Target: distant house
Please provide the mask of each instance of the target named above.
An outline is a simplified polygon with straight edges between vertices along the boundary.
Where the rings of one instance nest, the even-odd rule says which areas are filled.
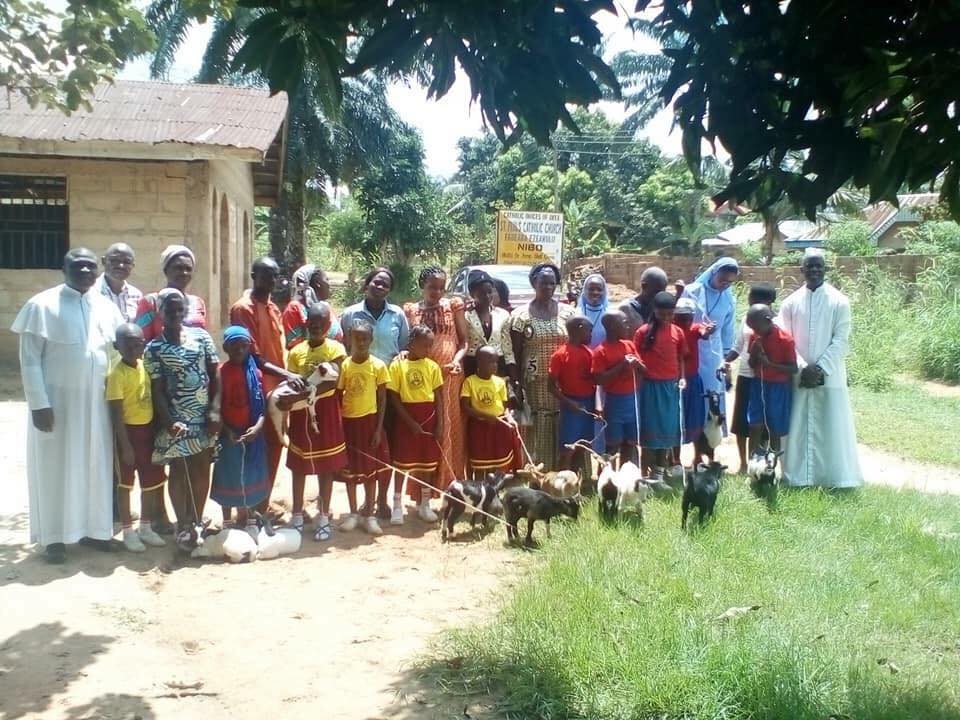
[[[702,241],[702,245],[713,252],[726,249],[733,251],[748,243],[762,243],[765,231],[763,222],[749,222],[739,224],[725,231],[718,233],[717,237]],[[806,220],[782,220],[778,226],[782,237],[775,241],[773,249],[774,254],[781,254],[791,241],[802,236],[817,226]]]
[[[68,116],[56,110],[29,107],[19,96],[10,95],[10,104],[0,103],[0,358],[9,359],[16,351],[16,341],[8,329],[21,305],[33,294],[62,281],[62,257],[69,247],[86,246],[100,253],[113,242],[127,242],[136,250],[137,264],[132,280],[145,293],[163,286],[158,254],[169,243],[187,244],[198,258],[191,290],[206,300],[212,330],[216,332],[246,285],[253,250],[253,207],[274,204],[279,193],[285,137],[286,96],[253,88],[149,82],[118,81],[96,87],[90,112],[80,110]]]
[[[871,227],[870,242],[881,249],[895,249],[902,250],[906,245],[900,234],[903,229],[916,226],[923,221],[922,209],[935,206],[939,201],[939,193],[898,194],[899,208],[887,202],[881,202],[866,208],[864,212],[865,218]]]

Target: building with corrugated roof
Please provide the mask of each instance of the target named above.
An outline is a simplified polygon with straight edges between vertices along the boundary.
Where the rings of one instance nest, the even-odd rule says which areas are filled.
[[[275,204],[279,193],[283,168],[287,98],[257,88],[119,80],[98,86],[90,99],[91,107],[66,115],[57,109],[31,108],[20,96],[9,94],[0,104],[0,358],[11,359],[17,343],[8,329],[21,305],[35,293],[62,282],[62,257],[69,247],[86,246],[101,254],[112,242],[128,242],[136,251],[136,267],[130,281],[146,293],[165,285],[159,262],[160,251],[170,243],[191,247],[198,260],[190,291],[206,299],[210,329],[215,334],[225,321],[229,308],[247,285],[253,252],[254,206]]]

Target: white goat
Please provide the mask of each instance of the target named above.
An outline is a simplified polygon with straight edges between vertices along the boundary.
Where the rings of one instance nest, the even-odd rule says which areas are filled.
[[[287,414],[293,410],[307,409],[313,431],[319,432],[317,425],[315,411],[315,405],[318,394],[335,388],[339,377],[339,369],[337,365],[332,363],[322,363],[316,367],[314,371],[305,381],[310,393],[308,398],[291,404],[285,411],[278,406],[284,399],[298,395],[299,391],[294,390],[287,381],[280,383],[277,388],[267,396],[267,413],[278,435],[282,440],[284,446],[289,447],[289,439],[286,429]]]
[[[602,468],[598,479],[599,507],[601,516],[606,520],[613,520],[618,514],[626,509],[632,509],[642,518],[643,514],[642,509],[643,504],[653,490],[643,477],[640,468],[634,463],[628,461],[620,466],[619,470],[614,470],[611,464],[606,465]]]

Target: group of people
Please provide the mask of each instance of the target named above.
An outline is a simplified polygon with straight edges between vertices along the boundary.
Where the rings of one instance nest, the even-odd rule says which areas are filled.
[[[736,333],[733,285],[739,272],[736,261],[722,257],[681,292],[667,292],[667,276],[656,267],[644,272],[638,296],[612,309],[602,275],[587,276],[575,305],[554,299],[562,273],[549,262],[531,268],[532,301],[512,310],[505,285],[482,271],[468,278],[469,298],[446,297],[446,273],[434,266],[419,274],[420,300],[400,306],[388,301],[396,280],[388,268],[373,269],[362,279],[363,298],[337,317],[329,303],[329,280],[312,264],[296,270],[285,305],[274,301],[280,270],[270,257],[252,263],[252,287],[231,308],[220,351],[207,330],[204,300],[187,292],[197,260],[187,246],[171,245],[160,256],[167,287],[144,295],[129,283],[135,255],[128,245],[115,244],[103,255],[101,276],[94,252],[78,247],[64,257],[64,284],[38,294],[24,305],[12,327],[20,337],[22,379],[32,419],[27,441],[32,541],[44,545],[50,562],[64,562],[67,544],[81,542],[104,551],[111,548],[115,504],[127,549],[139,553],[175,529],[166,516],[165,486],[181,531],[201,519],[208,495],[224,509],[224,520],[255,532],[256,514],[266,512],[285,444],[293,489],[292,525],[301,529],[311,520],[303,508],[307,475],[317,475],[319,492],[313,539],[329,541],[334,531],[330,506],[334,481],[346,482],[349,511],[338,527],[381,534],[380,520],[404,523],[404,486],[422,521],[438,519],[429,502],[455,478],[517,468],[528,460],[549,469],[571,467],[584,446],[637,459],[655,479],[703,429],[708,391],[716,391],[722,404],[731,361],[741,358],[732,428],[756,446],[786,447],[784,479],[790,484],[848,486],[860,483],[843,363],[849,329],[849,306],[840,292],[824,283],[823,257],[813,253],[803,261],[806,285],[788,298],[775,317],[771,287],[753,287],[743,328]],[[277,404],[289,413],[286,433],[269,420],[267,404],[282,383]],[[139,525],[135,528],[129,498],[137,477],[141,491]],[[320,386],[309,384],[321,369]]]

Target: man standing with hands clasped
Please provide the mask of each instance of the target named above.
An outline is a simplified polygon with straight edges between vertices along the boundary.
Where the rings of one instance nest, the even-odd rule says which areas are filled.
[[[65,544],[80,542],[101,550],[109,550],[113,533],[112,500],[113,434],[105,394],[105,387],[116,329],[124,321],[116,306],[97,292],[90,292],[96,280],[97,256],[86,248],[74,248],[66,254],[63,267],[65,283],[35,295],[22,307],[11,329],[20,336],[20,357],[22,381],[32,421],[28,428],[27,469],[29,492],[31,541],[44,545],[49,562],[62,563],[66,558]]]
[[[799,370],[797,390],[794,394],[788,435],[786,439],[783,471],[785,482],[791,486],[818,486],[832,488],[849,488],[862,486],[863,480],[858,460],[856,438],[847,385],[845,358],[848,352],[851,327],[851,313],[848,298],[825,280],[825,260],[823,251],[811,248],[805,252],[802,268],[806,284],[783,301],[777,323],[794,338]]]

